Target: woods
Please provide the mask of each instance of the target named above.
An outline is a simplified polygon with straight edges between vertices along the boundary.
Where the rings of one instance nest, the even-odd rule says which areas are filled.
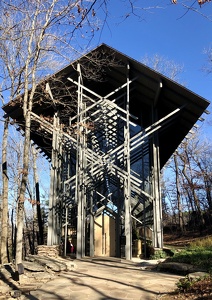
[[[40,81],[72,61],[89,48],[89,43],[105,22],[107,7],[107,1],[66,1],[48,0],[42,1],[36,0],[26,1],[2,1],[0,5],[0,64],[2,71],[0,87],[0,94],[3,100],[3,105],[14,99],[19,102],[23,111],[24,121],[22,128],[17,128],[20,135],[16,134],[14,140],[11,134],[13,125],[8,117],[3,120],[2,135],[2,151],[1,208],[1,264],[5,263],[15,258],[17,266],[29,251],[32,255],[36,250],[36,245],[45,243],[46,237],[48,193],[45,189],[47,185],[40,188],[43,178],[38,177],[38,173],[46,169],[47,174],[49,168],[48,163],[40,164],[41,156],[35,150],[30,140],[30,132],[32,125],[31,114],[35,97],[39,102],[39,92],[49,93],[49,107],[57,112],[57,105],[67,105],[67,110],[71,111],[72,107],[70,103],[64,103],[61,95],[56,95],[56,89],[51,95],[51,87],[44,86],[42,91],[37,91],[37,86]],[[164,225],[178,225],[182,231],[188,228],[202,229],[212,225],[211,215],[212,207],[212,179],[211,142],[200,139],[196,134],[189,139],[184,141],[174,155],[173,160],[166,167],[169,176],[172,180],[164,178],[163,192],[164,210]],[[197,1],[202,5],[207,1]],[[63,86],[66,93],[71,93]],[[91,69],[89,77],[94,73]]]
[[[88,39],[92,38],[93,33],[96,29],[96,20],[94,12],[96,1],[92,3],[75,1],[64,1],[50,0],[48,1],[18,1],[14,4],[10,1],[2,1],[0,5],[1,14],[0,19],[1,20],[0,27],[1,36],[0,41],[0,62],[3,72],[3,77],[1,83],[1,95],[9,100],[17,99],[17,101],[21,100],[24,118],[24,135],[23,148],[20,154],[22,156],[18,190],[16,202],[17,203],[16,218],[17,225],[16,242],[16,265],[22,262],[22,237],[24,221],[24,203],[26,200],[26,192],[28,183],[29,163],[30,159],[29,155],[30,143],[31,113],[33,105],[33,101],[36,91],[36,86],[40,78],[51,72],[60,64],[60,67],[67,63],[67,58],[72,60],[76,51],[73,46],[75,38],[78,38],[78,31],[81,31],[84,26],[89,28]],[[7,172],[6,168],[7,162],[7,130],[6,126],[10,122],[6,122],[5,127],[2,163],[4,167],[3,177],[4,187],[4,205],[8,199],[6,187],[7,177]],[[2,260],[5,260],[5,254],[2,254]],[[6,236],[1,240],[5,243]],[[2,227],[6,229],[6,225]]]
[[[211,140],[203,137],[204,132],[200,126],[196,125],[177,149],[162,171],[163,177],[163,184],[162,189],[164,209],[163,211],[164,217],[164,226],[170,225],[178,229],[182,232],[189,230],[197,230],[201,231],[204,229],[210,231],[212,224],[211,211],[212,181]],[[158,55],[156,55],[150,58],[146,56],[141,61],[146,65],[180,83],[180,77],[183,71],[183,67],[176,63]],[[200,125],[204,120],[200,119]]]
[[[183,233],[191,231],[201,234],[210,234],[212,225],[211,210],[211,197],[212,193],[211,188],[212,178],[210,141],[205,142],[198,139],[197,136],[193,136],[189,141],[184,141],[173,156],[171,161],[167,165],[164,170],[164,183],[162,188],[163,200],[163,205],[164,227],[170,231],[169,229]]]
[[[210,230],[212,224],[211,213],[212,180],[211,155],[211,141],[200,138],[201,130],[191,135],[189,139],[185,139],[173,156],[173,160],[168,163],[166,167],[167,174],[164,178],[165,182],[163,192],[164,202],[168,203],[168,207],[164,206],[165,210],[164,211],[166,216],[172,217],[172,223],[177,225],[182,230],[195,229],[200,231],[205,230]]]

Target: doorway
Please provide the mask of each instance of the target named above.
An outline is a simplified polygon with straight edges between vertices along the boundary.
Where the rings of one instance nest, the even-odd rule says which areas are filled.
[[[103,213],[102,214],[95,218],[94,227],[94,252],[95,256],[102,256],[115,257],[116,255],[116,243],[115,236],[116,238],[115,229],[115,220],[114,218]]]

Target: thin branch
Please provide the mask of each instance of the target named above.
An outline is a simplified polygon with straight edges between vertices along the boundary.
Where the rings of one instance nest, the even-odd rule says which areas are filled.
[[[194,12],[200,15],[205,18],[209,21],[211,22],[212,20],[212,18],[211,18],[198,10],[197,8],[193,7],[193,6],[196,2],[196,1],[190,6],[188,6],[184,4],[181,5],[187,9],[187,10],[182,16],[178,18],[178,20],[182,18],[190,11]]]

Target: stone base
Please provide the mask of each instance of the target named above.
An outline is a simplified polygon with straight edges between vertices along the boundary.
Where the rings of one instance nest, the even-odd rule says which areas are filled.
[[[37,248],[37,253],[40,257],[41,256],[58,257],[60,254],[60,246],[58,245],[46,246],[48,245],[38,245]]]

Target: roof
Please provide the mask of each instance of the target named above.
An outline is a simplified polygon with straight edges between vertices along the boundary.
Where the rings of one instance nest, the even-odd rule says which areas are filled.
[[[152,124],[152,110],[153,106],[157,110],[158,120],[163,118],[170,114],[170,116],[159,130],[159,135],[160,157],[161,167],[165,164],[185,137],[207,108],[209,104],[207,100],[196,94],[184,87],[128,56],[112,48],[105,44],[102,44],[85,55],[81,56],[74,62],[48,78],[42,81],[38,86],[35,99],[45,96],[41,87],[44,83],[53,81],[53,78],[59,78],[58,82],[54,85],[53,92],[62,97],[61,82],[68,84],[73,92],[63,96],[64,103],[76,108],[74,100],[77,92],[74,86],[67,80],[68,76],[77,81],[77,76],[76,63],[79,62],[87,66],[83,71],[87,77],[84,80],[84,85],[102,97],[117,89],[116,96],[122,93],[119,88],[126,83],[127,73],[129,72],[129,76],[132,81],[130,85],[130,114],[134,116],[133,122],[141,126],[145,129]],[[6,114],[15,120],[24,129],[22,108],[20,99],[16,99],[3,107]],[[49,157],[51,157],[51,149],[50,136],[40,138],[36,125],[31,134],[31,138],[43,151]],[[51,117],[55,108],[46,101],[42,101],[42,106],[37,100],[33,107],[33,112],[40,115]],[[67,123],[67,108],[60,103],[61,118]],[[96,65],[99,58],[102,60],[102,64]],[[101,80],[94,77],[101,73]],[[111,95],[108,99],[112,100],[115,95]],[[110,63],[108,63],[107,57],[110,57]],[[129,70],[125,66],[130,65]],[[75,108],[72,112],[74,115]]]

